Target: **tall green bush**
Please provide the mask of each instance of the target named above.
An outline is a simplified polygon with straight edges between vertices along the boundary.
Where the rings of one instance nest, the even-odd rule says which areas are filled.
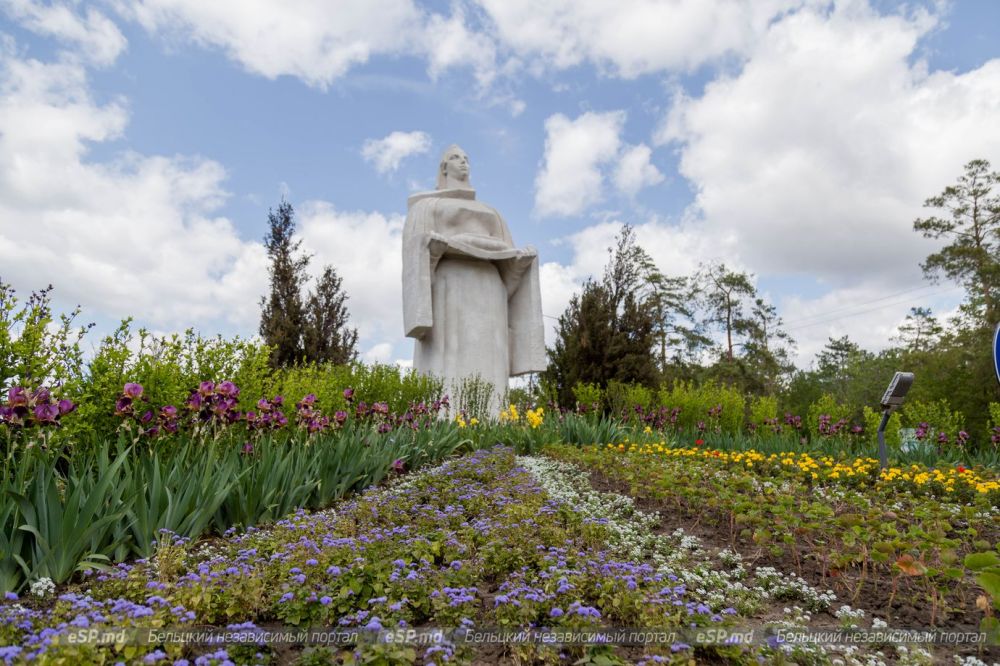
[[[710,381],[697,386],[692,382],[676,381],[671,388],[661,387],[657,394],[659,406],[669,408],[680,408],[677,426],[683,429],[696,429],[700,421],[708,429],[719,429],[722,433],[741,433],[745,421],[746,399],[743,393],[737,389]],[[710,415],[710,410],[717,410],[721,405],[721,410],[716,416]]]

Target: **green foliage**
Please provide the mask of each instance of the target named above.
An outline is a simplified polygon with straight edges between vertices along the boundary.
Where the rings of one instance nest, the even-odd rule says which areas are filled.
[[[494,409],[507,399],[506,391],[502,394],[498,394],[498,388],[477,374],[475,376],[464,378],[457,383],[454,387],[456,395],[449,397],[457,414],[464,414],[467,419],[475,418],[482,421],[487,420],[494,413]]]
[[[260,335],[271,348],[271,362],[274,367],[288,367],[304,362],[346,364],[356,360],[357,331],[349,327],[349,315],[346,305],[347,296],[342,287],[342,279],[331,265],[325,266],[313,290],[304,298],[302,292],[309,278],[307,270],[311,257],[300,253],[301,240],[292,240],[295,230],[294,211],[291,205],[283,199],[277,210],[268,212],[268,230],[264,240],[269,259],[270,294],[261,298]]]
[[[80,342],[93,323],[76,328],[74,323],[80,313],[80,308],[54,318],[51,307],[51,286],[34,293],[20,306],[14,288],[0,280],[0,391],[17,384],[34,387],[44,384],[57,385],[79,379],[83,372],[83,353]]]
[[[560,316],[554,346],[549,350],[550,362],[544,377],[557,390],[558,404],[566,406],[574,404],[573,388],[579,383],[593,383],[605,388],[610,381],[641,384],[652,387],[657,383],[659,372],[652,352],[656,341],[654,309],[650,304],[649,258],[635,240],[634,230],[626,225],[617,238],[615,248],[609,248],[609,261],[600,281],[589,280],[584,284],[582,292],[573,296],[565,312]]]
[[[695,430],[699,422],[703,422],[708,430],[720,432],[737,433],[742,431],[745,419],[746,401],[745,395],[737,389],[709,381],[697,386],[694,382],[677,381],[668,389],[665,385],[658,390],[658,401],[660,406],[680,409],[677,426],[681,429]],[[712,416],[709,411],[722,407],[718,415]]]
[[[612,416],[621,417],[631,420],[636,414],[636,407],[641,408],[644,412],[649,410],[655,402],[655,393],[647,387],[640,384],[626,384],[616,381],[610,381],[605,394],[607,406]]]
[[[27,557],[17,554],[12,556],[20,564],[26,580],[48,577],[58,584],[65,582],[78,570],[101,567],[108,561],[109,535],[114,525],[123,519],[129,509],[132,498],[125,495],[125,485],[117,483],[120,469],[126,463],[129,451],[122,451],[111,461],[105,450],[94,459],[86,458],[78,459],[65,479],[59,477],[53,465],[38,464],[21,493],[8,488],[7,493],[16,503],[22,521],[17,529],[29,533],[31,538],[23,550]]]
[[[115,403],[126,382],[136,382],[144,386],[144,395],[152,409],[171,404],[179,407],[200,381],[231,380],[241,388],[241,407],[248,410],[263,396],[270,383],[269,350],[258,343],[237,337],[232,339],[202,337],[189,328],[184,334],[159,337],[150,335],[144,328],[133,334],[131,320],[126,320],[110,335],[105,337],[87,367],[86,375],[66,387],[65,392],[78,403],[78,410],[66,422],[66,438],[83,446],[115,431],[120,421],[115,415]]]
[[[945,188],[942,193],[926,200],[925,207],[947,211],[948,217],[933,216],[913,221],[914,230],[929,238],[948,238],[949,244],[928,256],[922,267],[926,276],[936,280],[939,274],[960,282],[965,286],[968,298],[964,308],[982,326],[988,328],[996,324],[1000,310],[1000,186],[1000,173],[991,170],[988,160],[978,159],[969,162],[956,184]]]
[[[865,405],[863,409],[864,433],[866,442],[874,451],[877,444],[877,431],[881,421],[882,413]],[[891,414],[885,430],[885,440],[887,448],[898,450],[902,443],[900,433],[902,426],[902,416],[898,410]]]
[[[593,383],[577,382],[573,388],[573,394],[575,401],[575,407],[582,411],[590,411],[599,410],[602,404],[604,393],[599,385]]]
[[[853,411],[852,406],[839,403],[833,395],[829,394],[823,394],[817,401],[810,405],[807,411],[806,426],[809,432],[814,434],[818,432],[820,423],[820,417],[823,415],[829,415],[831,422],[835,423],[843,419],[849,422]]]
[[[916,400],[905,403],[902,408],[903,420],[907,426],[915,428],[921,423],[928,423],[931,428],[931,433],[934,437],[939,433],[945,433],[953,443],[958,432],[964,429],[964,417],[960,412],[952,410],[947,399],[943,398],[935,401],[926,401]]]
[[[749,418],[749,423],[755,424],[759,426],[767,421],[778,417],[778,401],[776,397],[772,396],[757,396],[750,399]]]
[[[268,386],[268,395],[282,395],[293,403],[309,393],[317,395],[317,404],[325,414],[332,414],[339,410],[350,411],[351,405],[342,394],[348,387],[354,390],[353,403],[364,402],[369,405],[379,401],[387,403],[391,412],[400,413],[405,411],[411,403],[428,402],[442,398],[443,384],[440,380],[389,364],[365,364],[335,365],[327,363],[307,363],[302,365],[276,370]]]

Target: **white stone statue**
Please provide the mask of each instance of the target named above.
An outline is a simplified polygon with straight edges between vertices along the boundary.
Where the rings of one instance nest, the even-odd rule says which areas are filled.
[[[403,234],[403,299],[405,335],[415,338],[414,367],[420,372],[443,378],[453,397],[460,391],[461,380],[475,376],[492,383],[495,393],[489,409],[495,414],[499,411],[499,400],[507,389],[509,377],[543,370],[546,365],[537,253],[531,246],[515,249],[507,224],[495,209],[476,200],[469,179],[469,159],[462,149],[452,144],[443,154],[435,191],[414,194],[408,198],[408,211]]]

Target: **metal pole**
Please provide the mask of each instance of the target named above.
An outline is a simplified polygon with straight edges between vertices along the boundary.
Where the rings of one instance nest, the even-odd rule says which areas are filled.
[[[887,451],[885,441],[885,432],[890,416],[890,410],[883,410],[882,418],[877,433],[879,452],[879,460],[881,469],[886,470],[888,462],[887,457]]]

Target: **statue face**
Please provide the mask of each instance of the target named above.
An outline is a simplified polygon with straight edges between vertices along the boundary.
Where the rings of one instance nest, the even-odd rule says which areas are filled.
[[[459,181],[467,181],[469,177],[469,165],[468,158],[464,151],[456,148],[449,152],[444,161],[445,175]]]

